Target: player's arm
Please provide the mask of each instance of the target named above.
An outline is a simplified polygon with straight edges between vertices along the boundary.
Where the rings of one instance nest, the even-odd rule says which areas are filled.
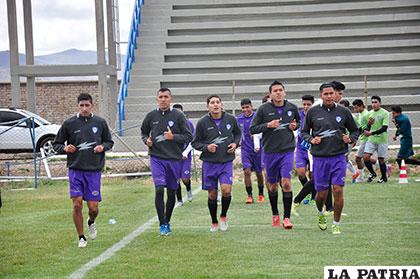
[[[207,144],[203,142],[205,137],[205,135],[203,131],[204,129],[202,120],[197,123],[195,134],[193,139],[191,143],[194,149],[204,152],[207,151]]]
[[[250,132],[251,134],[255,134],[262,133],[268,130],[267,123],[264,123],[263,120],[263,107],[259,107],[254,117],[253,118],[250,128]]]
[[[304,124],[301,130],[301,135],[304,140],[309,143],[310,143],[313,138],[310,132],[311,132],[312,124],[311,118],[312,114],[310,109],[304,119]]]
[[[106,122],[107,121],[104,121],[102,135],[102,142],[103,150],[104,152],[112,149],[114,143],[109,127]]]
[[[150,117],[148,113],[142,123],[141,128],[141,137],[143,142],[147,145],[147,140],[149,139],[150,135],[151,128],[150,127]]]
[[[60,128],[55,138],[53,144],[53,150],[59,154],[64,154],[66,153],[64,149],[65,149],[65,143],[68,139],[67,126],[65,121],[62,126]]]
[[[360,134],[360,132],[356,122],[355,121],[350,111],[348,111],[348,113],[345,125],[349,133],[350,142],[348,143],[356,143]]]
[[[185,116],[183,115],[185,114],[180,114],[179,118],[178,119],[180,127],[180,134],[174,134],[173,136],[173,140],[178,143],[185,144],[191,142],[192,138],[192,132],[189,127]]]

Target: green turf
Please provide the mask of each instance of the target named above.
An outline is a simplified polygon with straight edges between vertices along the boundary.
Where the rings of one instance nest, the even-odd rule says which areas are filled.
[[[328,220],[329,226],[328,231],[320,231],[317,227],[317,220],[314,207],[302,204],[299,218],[291,217],[295,227],[290,231],[272,227],[269,203],[245,205],[245,191],[240,183],[234,184],[233,199],[228,216],[230,227],[228,232],[209,233],[210,220],[207,207],[207,197],[205,192],[200,192],[193,201],[175,210],[172,222],[173,234],[168,237],[159,237],[157,222],[151,227],[111,258],[87,273],[86,278],[322,278],[325,265],[417,265],[420,257],[420,206],[418,199],[420,192],[420,182],[412,182],[407,185],[398,185],[394,179],[388,184],[348,184],[345,189],[345,204],[344,211],[347,215],[342,217],[342,235],[334,236],[330,232],[331,216]],[[37,191],[14,191],[2,189],[3,207],[0,212],[0,238],[2,245],[0,252],[0,278],[65,278],[90,260],[96,257],[146,221],[155,216],[153,188],[149,180],[134,179],[130,180],[105,180],[98,224],[98,238],[83,249],[77,248],[77,238],[71,219],[71,203],[68,198],[67,182],[43,183]],[[115,225],[107,224],[110,218],[117,220]],[[294,181],[295,189],[300,189],[298,182]]]

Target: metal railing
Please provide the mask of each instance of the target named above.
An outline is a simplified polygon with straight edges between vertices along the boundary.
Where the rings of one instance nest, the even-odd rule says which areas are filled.
[[[141,22],[141,6],[144,5],[144,0],[135,0],[135,1],[129,34],[127,45],[127,51],[121,81],[118,98],[118,125],[119,135],[122,136],[122,122],[125,118],[125,99],[128,94],[128,84],[130,80],[130,74],[133,64],[135,60],[135,49],[137,48],[138,26]]]

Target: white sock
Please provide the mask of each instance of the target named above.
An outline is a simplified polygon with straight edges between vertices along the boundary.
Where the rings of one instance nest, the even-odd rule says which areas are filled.
[[[362,181],[364,178],[364,168],[361,169],[359,169],[360,173],[360,176],[359,176]]]
[[[349,160],[347,163],[347,169],[349,169],[349,171],[353,174],[357,173],[356,172],[356,168],[355,170],[353,163]]]
[[[338,226],[340,225],[340,222],[333,221],[333,225]]]

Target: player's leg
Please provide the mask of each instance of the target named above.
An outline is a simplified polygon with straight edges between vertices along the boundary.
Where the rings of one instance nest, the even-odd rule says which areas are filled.
[[[220,173],[220,169],[219,164],[207,162],[203,161],[202,170],[202,189],[208,191],[208,207],[211,219],[211,227],[209,231],[214,232],[218,231],[219,227],[217,215],[217,209],[218,205],[217,201],[218,193],[218,177]]]
[[[72,207],[73,205],[72,216],[73,220],[78,236],[79,241],[78,246],[82,248],[86,247],[87,243],[86,238],[84,235],[83,220],[83,216],[82,212],[83,208],[83,198],[85,191],[84,183],[83,172],[77,170],[69,169],[68,173],[69,177],[69,193],[72,200]]]
[[[283,221],[283,227],[286,229],[292,229],[293,225],[290,220],[290,216],[293,199],[293,195],[291,181],[291,175],[293,167],[294,156],[294,152],[289,152],[284,154],[281,162],[280,168],[282,191],[282,196],[284,212]]]
[[[266,172],[266,182],[269,199],[272,212],[272,227],[280,227],[280,220],[278,206],[278,186],[280,174],[280,154],[270,154],[268,153],[263,155],[264,164]]]
[[[243,170],[244,174],[244,179],[245,187],[247,194],[246,204],[251,204],[255,201],[253,200],[252,187],[252,183],[251,178],[252,172],[250,168],[248,168]]]

